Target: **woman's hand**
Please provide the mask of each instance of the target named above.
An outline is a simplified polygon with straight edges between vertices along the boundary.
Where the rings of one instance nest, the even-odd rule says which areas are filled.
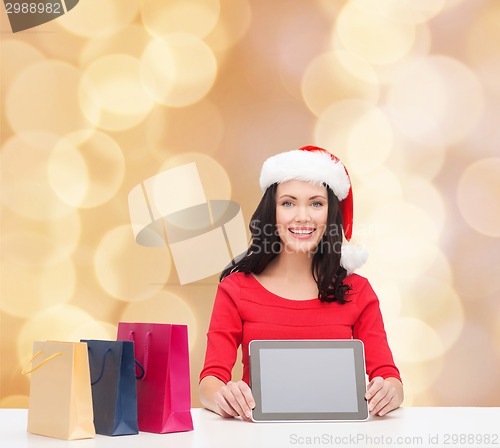
[[[251,421],[251,411],[255,406],[254,399],[250,387],[243,381],[234,382],[230,381],[216,392],[214,396],[215,402],[218,408],[220,415],[226,418],[240,416],[247,421]]]
[[[367,386],[367,391],[364,397],[368,400],[369,410],[371,415],[383,416],[400,406],[403,400],[403,390],[401,382],[395,378],[388,378],[384,380],[382,377],[374,377]]]

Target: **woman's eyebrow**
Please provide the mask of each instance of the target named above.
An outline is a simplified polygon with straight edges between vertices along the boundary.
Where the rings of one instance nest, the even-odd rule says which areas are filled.
[[[297,197],[294,196],[289,194],[285,194],[281,196],[277,199],[281,199],[285,197],[288,197],[292,199],[297,200]],[[322,195],[317,195],[310,197],[309,200],[318,199],[316,198],[326,199],[326,197]]]
[[[322,199],[326,199],[326,197],[322,195],[317,195],[310,197],[309,200],[320,198]]]

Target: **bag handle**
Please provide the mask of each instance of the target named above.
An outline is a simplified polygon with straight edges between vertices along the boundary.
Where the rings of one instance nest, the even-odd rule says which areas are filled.
[[[103,361],[101,366],[101,370],[96,380],[92,381],[91,382],[91,386],[95,385],[96,384],[101,380],[104,373],[105,366],[108,353],[113,349],[109,348],[105,351],[105,352],[103,356]],[[136,379],[141,379],[143,378],[145,373],[144,368],[135,358],[134,360],[135,364],[139,367],[142,373],[138,376],[136,374]],[[89,352],[91,351],[90,345],[88,348]]]
[[[30,370],[26,370],[29,365],[39,356],[44,352],[41,351],[37,351],[22,370],[21,373],[22,375],[26,375],[35,371],[51,360],[63,354],[62,352],[58,352],[48,357],[35,367]]]
[[[141,363],[135,359],[134,360],[135,364],[140,368],[141,372],[141,374],[140,375],[136,375],[136,379],[138,380],[142,380],[144,378],[145,374],[145,370]]]
[[[142,366],[136,359],[135,361],[137,366],[139,366],[142,371],[142,374],[138,376],[136,374],[136,378],[140,380],[144,380],[146,376],[149,360],[149,350],[151,342],[152,333],[150,329],[146,333],[144,341],[144,363]],[[135,343],[134,339],[135,335],[134,330],[129,330],[129,341],[133,341]]]
[[[104,373],[105,366],[108,353],[111,352],[111,348],[108,348],[105,352],[103,356],[103,360],[101,366],[101,370],[97,378],[93,382],[91,379],[91,384],[92,386],[96,384],[101,380]],[[91,350],[90,345],[88,348],[89,353]]]

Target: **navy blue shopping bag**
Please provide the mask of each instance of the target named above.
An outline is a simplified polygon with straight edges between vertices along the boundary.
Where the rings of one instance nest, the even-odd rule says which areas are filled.
[[[112,436],[138,434],[137,405],[136,378],[133,341],[81,340],[87,343],[89,358],[94,416],[94,425],[97,434]]]

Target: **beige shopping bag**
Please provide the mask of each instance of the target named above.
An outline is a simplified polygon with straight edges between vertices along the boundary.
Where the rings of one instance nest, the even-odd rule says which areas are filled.
[[[36,341],[34,345],[31,370],[23,369],[23,374],[31,373],[31,379],[27,430],[31,433],[67,440],[89,438],[96,436],[93,421],[93,410],[87,344],[83,343],[61,342],[50,341],[42,342]]]

